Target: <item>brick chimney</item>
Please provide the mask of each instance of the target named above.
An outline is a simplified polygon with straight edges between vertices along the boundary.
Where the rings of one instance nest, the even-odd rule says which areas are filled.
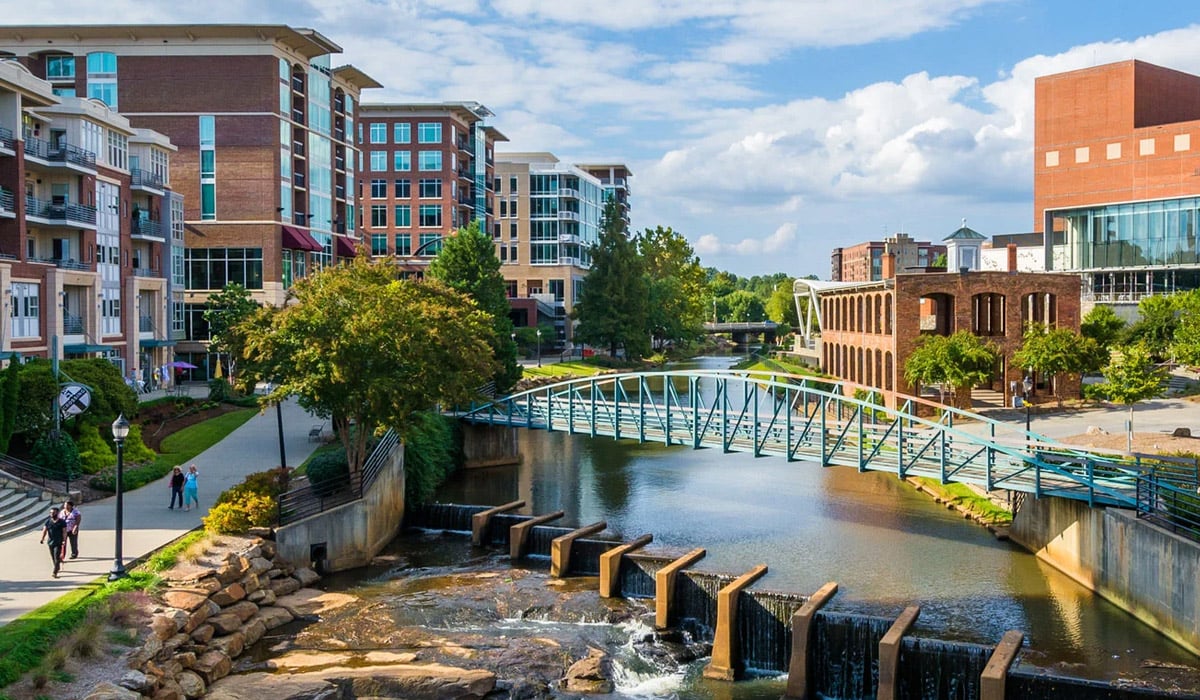
[[[895,277],[895,254],[886,251],[882,256],[882,279],[891,279]]]
[[[1018,271],[1017,256],[1017,246],[1014,242],[1007,244],[1007,266],[1008,272],[1015,273]]]

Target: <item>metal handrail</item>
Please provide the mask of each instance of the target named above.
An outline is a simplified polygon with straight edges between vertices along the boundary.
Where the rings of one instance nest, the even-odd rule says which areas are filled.
[[[69,494],[71,482],[80,478],[81,472],[69,469],[51,469],[7,455],[0,454],[0,473],[5,473],[11,477],[27,483],[59,493],[56,489],[60,485],[64,486],[61,494]]]
[[[361,499],[366,489],[374,483],[386,462],[399,443],[399,435],[393,430],[389,429],[376,446],[361,468],[350,474],[349,478],[337,477],[316,482],[304,477],[300,485],[279,496],[278,518],[280,525],[285,525]]]
[[[69,314],[64,314],[63,319],[63,333],[67,335],[78,335],[84,333],[84,324],[81,316]]]
[[[15,211],[15,196],[12,191],[0,187],[0,209],[11,211]]]
[[[146,218],[133,219],[132,231],[132,235],[159,238],[163,236],[161,224],[158,220]]]
[[[26,194],[26,216],[32,216],[57,221],[68,221],[81,222],[86,224],[95,225],[97,220],[97,211],[95,207],[67,202],[60,203],[39,199]]]
[[[15,150],[15,139],[13,133],[10,129],[4,127],[0,127],[0,146],[10,150]]]
[[[131,169],[131,185],[135,187],[147,187],[155,189],[162,189],[164,185],[163,177],[153,172],[140,169]]]
[[[1200,495],[1195,488],[1184,488],[1166,480],[1152,470],[1146,474],[1137,476],[1137,516],[1173,532],[1200,541]]]

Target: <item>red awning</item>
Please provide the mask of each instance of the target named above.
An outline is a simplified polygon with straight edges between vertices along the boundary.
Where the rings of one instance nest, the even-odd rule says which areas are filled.
[[[314,252],[321,252],[323,248],[307,231],[290,226],[285,225],[281,227],[282,229],[282,247],[296,250],[300,250]]]
[[[341,236],[335,236],[335,249],[338,258],[346,258],[355,257],[357,254],[352,240],[347,237]]]

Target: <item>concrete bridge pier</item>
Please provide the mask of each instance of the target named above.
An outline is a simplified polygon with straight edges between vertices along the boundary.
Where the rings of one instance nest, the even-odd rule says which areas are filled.
[[[512,427],[482,424],[474,424],[460,421],[462,440],[464,467],[473,468],[519,464],[521,460],[516,429]]]

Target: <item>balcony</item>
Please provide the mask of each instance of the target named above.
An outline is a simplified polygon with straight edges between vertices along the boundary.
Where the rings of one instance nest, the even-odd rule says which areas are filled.
[[[473,175],[470,170],[471,169],[461,166],[456,170],[458,177],[464,179],[469,180],[473,180]]]
[[[566,187],[560,187],[558,193],[560,197],[579,199],[580,196],[578,190],[572,188]]]
[[[163,179],[160,175],[147,171],[139,169],[131,169],[131,186],[135,189],[150,190],[160,194],[164,187]]]
[[[44,140],[28,136],[24,141],[24,152],[28,158],[34,158],[53,165],[60,165],[74,166],[91,171],[95,171],[96,158],[94,153],[65,143],[52,144]]]
[[[135,219],[132,223],[132,237],[136,239],[149,240],[155,242],[165,242],[162,224],[157,220],[146,218],[142,219]]]
[[[8,155],[15,155],[16,146],[15,145],[15,139],[11,130],[0,126],[0,151],[6,151]]]
[[[295,156],[304,157],[305,155],[305,145],[303,141],[293,141],[292,151]]]
[[[0,216],[15,217],[15,197],[13,192],[4,188],[0,188]]]
[[[152,315],[141,315],[139,318],[139,332],[143,333],[150,332],[154,332],[155,327]]]
[[[293,172],[293,183],[295,187],[299,188],[303,188],[305,185],[305,177],[304,173],[300,172]]]
[[[158,269],[136,267],[132,269],[134,277],[160,278],[161,274]]]
[[[81,316],[67,313],[63,317],[63,331],[64,335],[80,335],[84,334],[84,321]]]
[[[557,219],[561,220],[574,221],[579,221],[581,216],[576,212],[564,210],[559,210]]]
[[[457,146],[460,150],[464,151],[473,156],[474,156],[474,149],[473,145],[469,140],[464,138],[460,138],[457,142]]]
[[[68,202],[53,202],[26,196],[26,217],[39,219],[50,225],[79,226],[94,228],[96,224],[96,207],[81,205]]]

